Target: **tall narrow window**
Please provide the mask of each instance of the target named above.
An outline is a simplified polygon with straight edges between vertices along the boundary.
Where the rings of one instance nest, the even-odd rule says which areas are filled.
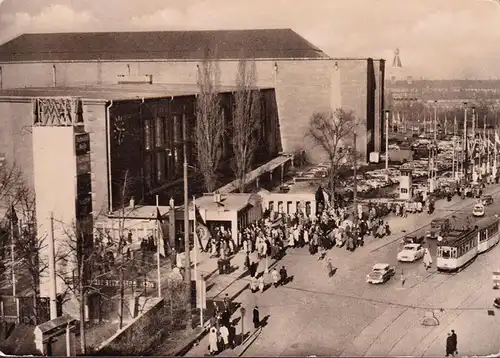
[[[156,147],[160,147],[164,146],[164,118],[158,117],[155,120],[155,143]]]
[[[173,140],[175,144],[178,144],[181,140],[181,136],[180,123],[181,125],[180,116],[178,115],[174,115],[173,118]]]
[[[161,184],[165,179],[165,152],[161,151],[160,151],[156,153],[156,177],[158,184]]]
[[[145,149],[147,150],[151,150],[152,146],[152,136],[151,134],[152,130],[151,125],[151,121],[149,120],[145,120],[144,131],[144,135]]]
[[[144,174],[146,187],[147,189],[151,189],[152,188],[153,168],[153,163],[151,155],[147,153],[145,156],[145,161],[144,166],[145,170]]]

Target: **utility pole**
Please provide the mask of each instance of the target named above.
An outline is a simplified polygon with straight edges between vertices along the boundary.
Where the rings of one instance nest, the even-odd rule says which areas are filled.
[[[358,216],[357,195],[357,146],[356,148],[357,142],[357,135],[358,134],[354,133],[353,138],[353,147],[352,152],[354,164],[353,174],[354,174],[353,202],[354,204],[354,233],[358,232],[357,231],[358,225]]]
[[[188,174],[187,151],[187,119],[186,115],[182,115],[183,125],[183,164],[184,194],[184,238],[185,274],[184,278],[185,282],[185,287],[187,318],[187,324],[189,328],[192,328],[192,324],[191,289],[191,273],[190,250],[189,216],[188,193]]]
[[[388,178],[389,158],[389,154],[388,150],[389,144],[389,116],[390,112],[389,110],[385,110],[385,158],[385,165],[386,175]]]
[[[463,177],[465,181],[468,181],[467,174],[468,176],[468,166],[467,159],[468,155],[467,140],[467,102],[464,102],[464,118],[463,139]]]
[[[55,257],[55,252],[54,229],[54,221],[53,214],[51,211],[50,216],[49,239],[48,244],[49,248],[48,252],[49,256],[49,260],[48,264],[49,268],[50,288],[49,292],[50,300],[50,320],[57,318],[57,295],[56,280]]]

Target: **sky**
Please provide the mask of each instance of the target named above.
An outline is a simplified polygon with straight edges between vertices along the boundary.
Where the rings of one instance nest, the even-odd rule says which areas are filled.
[[[122,31],[274,28],[291,28],[305,38],[333,57],[370,57],[387,59],[388,74],[434,79],[459,78],[471,79],[500,78],[500,0],[72,0],[0,0],[0,44],[22,33],[33,32]],[[396,47],[399,51],[403,68],[391,68]]]

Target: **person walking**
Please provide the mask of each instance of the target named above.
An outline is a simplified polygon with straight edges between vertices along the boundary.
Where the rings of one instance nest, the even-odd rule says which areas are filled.
[[[258,282],[258,287],[261,293],[265,292],[264,291],[265,285],[264,277],[264,273],[263,276],[262,274],[258,280],[259,284]]]
[[[453,343],[453,339],[450,332],[448,334],[446,342],[446,357],[450,356],[450,355],[454,356]]]
[[[209,351],[210,355],[213,355],[217,353],[218,352],[218,348],[217,344],[218,342],[217,331],[215,327],[213,327],[210,329],[209,338]]]
[[[280,276],[276,268],[274,268],[271,273],[272,278],[273,282],[275,288],[279,286],[280,278]]]
[[[254,327],[255,329],[259,328],[260,322],[260,314],[258,308],[258,306],[255,306],[253,310],[253,321]]]
[[[454,330],[451,330],[452,345],[452,349],[455,354],[458,354],[457,345],[457,336]]]
[[[403,288],[406,280],[405,274],[404,276],[404,272],[405,271],[401,270],[401,274],[400,277],[401,281],[401,285]]]
[[[279,272],[280,276],[280,283],[281,285],[285,285],[288,278],[287,271],[285,267],[286,266],[282,266],[282,267]]]
[[[229,331],[227,327],[223,325],[222,325],[219,330],[219,333],[222,340],[223,345],[223,349],[225,349],[229,348]]]
[[[333,266],[331,260],[331,258],[328,258],[326,265],[328,274],[328,277],[332,277],[333,275]]]

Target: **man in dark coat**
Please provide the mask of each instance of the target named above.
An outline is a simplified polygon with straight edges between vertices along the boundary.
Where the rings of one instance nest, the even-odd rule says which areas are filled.
[[[287,271],[285,267],[286,266],[282,266],[282,267],[279,272],[280,276],[280,283],[281,285],[285,285],[288,277]]]
[[[255,329],[259,328],[260,322],[260,314],[257,306],[255,306],[255,308],[253,310],[253,321],[254,327]]]
[[[450,355],[454,356],[453,338],[452,337],[450,333],[449,332],[446,342],[446,357],[448,357]]]
[[[452,345],[453,351],[456,354],[458,354],[457,347],[457,336],[454,330],[451,330]]]

